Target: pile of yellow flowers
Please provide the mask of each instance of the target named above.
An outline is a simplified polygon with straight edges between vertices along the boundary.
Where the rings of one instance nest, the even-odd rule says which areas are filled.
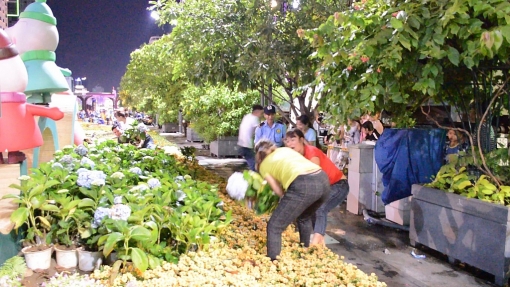
[[[334,286],[386,286],[386,283],[378,282],[376,274],[367,275],[355,266],[344,262],[334,253],[325,247],[316,247],[304,248],[298,244],[299,238],[293,227],[289,227],[283,234],[282,252],[278,260],[272,262],[266,255],[266,223],[269,217],[255,215],[253,211],[239,205],[224,197],[226,208],[232,209],[236,219],[220,236],[213,241],[207,249],[191,252],[181,256],[178,264],[166,263],[156,269],[147,271],[142,274],[131,268],[122,269],[120,274],[111,280],[113,269],[105,265],[101,270],[97,270],[90,276],[106,286],[154,287],[181,286]]]

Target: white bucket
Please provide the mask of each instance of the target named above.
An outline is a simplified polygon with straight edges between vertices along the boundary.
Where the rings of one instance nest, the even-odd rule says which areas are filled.
[[[77,266],[78,264],[78,255],[76,251],[76,249],[70,250],[60,249],[59,250],[57,246],[55,246],[56,258],[57,265],[64,268],[73,268]]]
[[[22,249],[22,253],[24,254],[26,263],[28,268],[32,270],[40,269],[42,270],[49,269],[49,268],[51,264],[51,257],[53,249],[53,247],[50,247],[44,250],[40,251],[26,251],[32,247],[30,246]]]
[[[79,263],[78,264],[79,268],[81,271],[90,272],[92,271],[98,266],[102,263],[101,256],[101,252],[95,252],[85,251],[81,248],[77,248],[78,254],[78,259]]]

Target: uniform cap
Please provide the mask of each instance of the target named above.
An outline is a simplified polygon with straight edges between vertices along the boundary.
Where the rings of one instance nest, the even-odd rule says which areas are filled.
[[[273,105],[269,105],[265,107],[264,108],[264,113],[267,114],[275,114],[276,112],[276,107]]]

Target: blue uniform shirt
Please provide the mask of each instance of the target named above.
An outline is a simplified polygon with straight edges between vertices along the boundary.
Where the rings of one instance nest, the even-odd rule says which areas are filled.
[[[283,146],[284,144],[283,140],[285,136],[286,132],[286,126],[280,123],[276,122],[274,122],[272,127],[267,126],[267,121],[264,121],[264,123],[256,129],[255,134],[255,138],[254,140],[255,144],[262,139],[267,139],[271,141],[277,145],[279,147]]]

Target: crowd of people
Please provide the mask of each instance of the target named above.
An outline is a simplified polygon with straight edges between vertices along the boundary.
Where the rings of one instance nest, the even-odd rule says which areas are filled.
[[[345,200],[349,192],[349,186],[337,156],[328,148],[327,154],[318,146],[319,137],[324,137],[323,144],[329,147],[339,147],[346,150],[349,146],[363,142],[376,142],[384,132],[385,128],[380,118],[380,113],[349,120],[346,125],[331,127],[322,135],[318,132],[324,125],[319,117],[314,122],[306,115],[299,116],[296,121],[296,126],[292,128],[275,120],[276,107],[272,105],[268,106],[254,105],[251,113],[244,117],[240,126],[238,144],[240,153],[246,160],[250,169],[259,172],[271,187],[275,194],[281,198],[267,225],[267,254],[272,260],[276,260],[281,251],[281,237],[284,230],[292,223],[296,223],[300,236],[300,242],[306,247],[313,245],[324,245],[324,237],[326,229],[328,212]],[[446,162],[451,161],[465,146],[462,134],[450,129],[447,134]],[[263,114],[265,120],[260,122]]]

